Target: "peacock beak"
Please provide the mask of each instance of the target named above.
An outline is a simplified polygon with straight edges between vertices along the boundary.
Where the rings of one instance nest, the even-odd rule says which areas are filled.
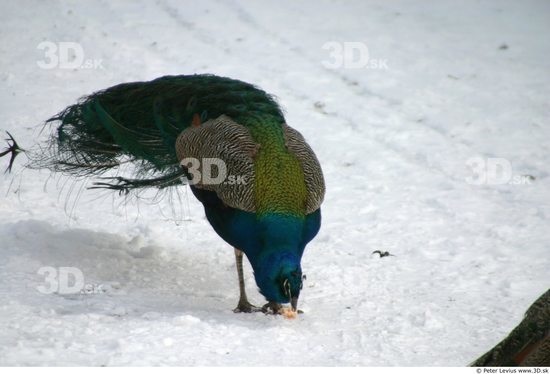
[[[296,312],[297,310],[298,297],[292,297],[291,300],[291,306],[293,311]]]

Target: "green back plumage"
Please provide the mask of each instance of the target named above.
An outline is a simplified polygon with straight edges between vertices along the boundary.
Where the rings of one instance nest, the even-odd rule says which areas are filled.
[[[267,118],[261,121],[256,121],[248,125],[252,136],[257,143],[261,145],[262,150],[255,159],[255,192],[256,210],[259,215],[275,213],[280,214],[287,214],[303,218],[307,200],[307,190],[301,164],[295,155],[288,151],[281,123],[277,123],[275,118]]]

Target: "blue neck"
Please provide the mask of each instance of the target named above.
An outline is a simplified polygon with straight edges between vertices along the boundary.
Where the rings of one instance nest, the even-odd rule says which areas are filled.
[[[301,244],[303,236],[304,219],[287,215],[273,214],[268,214],[258,219],[258,229],[259,245],[252,248],[248,248],[244,249],[255,271],[259,271],[261,267],[272,266],[283,263],[299,265],[303,250]]]
[[[318,232],[321,222],[321,214],[320,209],[303,217],[298,217],[290,215],[269,213],[261,215],[223,206],[213,192],[191,188],[194,193],[204,205],[207,217],[212,226],[221,237],[231,245],[244,251],[253,268],[256,281],[261,293],[270,301],[286,302],[280,291],[281,281],[292,276],[292,274],[301,274],[301,259],[306,245]],[[296,278],[293,285],[294,289],[300,285],[301,280]],[[293,294],[298,295],[296,288]]]

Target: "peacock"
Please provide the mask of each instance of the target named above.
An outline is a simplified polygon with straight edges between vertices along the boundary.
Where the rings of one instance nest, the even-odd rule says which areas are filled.
[[[550,366],[550,288],[532,304],[525,314],[524,318],[516,328],[502,341],[489,351],[475,361],[471,366]]]
[[[286,124],[282,110],[273,97],[252,84],[237,80],[213,75],[192,75],[164,76],[151,81],[120,84],[86,96],[46,121],[53,129],[48,142],[29,154],[30,167],[48,169],[75,177],[93,177],[93,188],[103,188],[125,194],[151,188],[166,189],[188,184],[195,197],[202,203],[207,220],[217,234],[234,249],[240,295],[235,312],[295,313],[304,279],[300,263],[306,246],[318,233],[321,223],[321,206],[325,192],[325,184],[320,164],[315,154],[299,132]],[[244,283],[243,256],[250,262],[257,286],[267,302],[263,307],[254,306],[248,301]],[[22,151],[10,134],[11,145],[2,155],[11,154],[9,170],[17,153]],[[128,170],[127,165],[131,165],[131,173],[120,176],[120,170]],[[282,306],[290,303],[291,309]]]

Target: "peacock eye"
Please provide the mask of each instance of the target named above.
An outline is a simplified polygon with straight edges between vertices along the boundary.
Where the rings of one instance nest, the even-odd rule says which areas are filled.
[[[288,279],[285,279],[283,282],[283,290],[286,297],[290,297],[291,292],[290,288],[290,284]]]

